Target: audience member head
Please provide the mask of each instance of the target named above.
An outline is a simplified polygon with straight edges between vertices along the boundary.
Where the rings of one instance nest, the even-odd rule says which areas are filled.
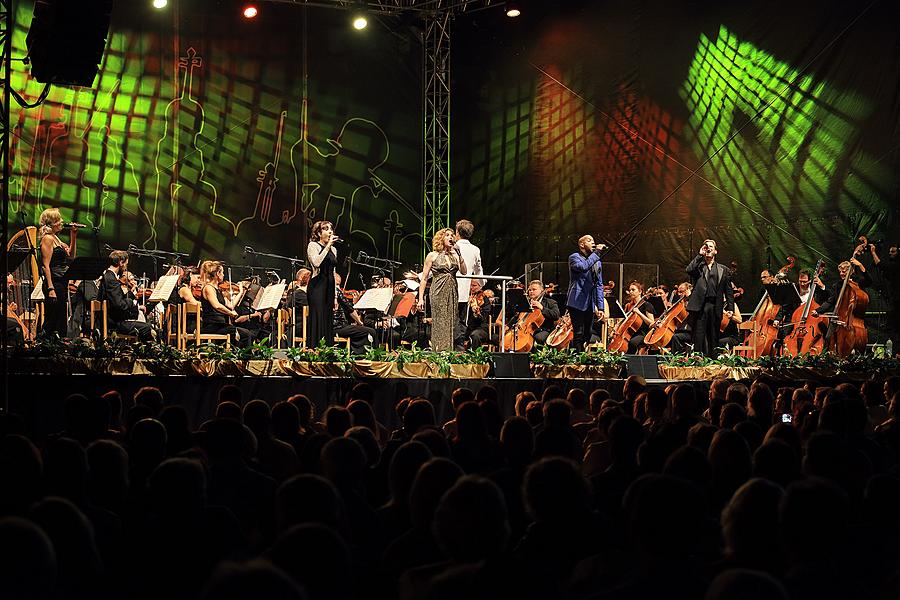
[[[161,391],[158,387],[146,386],[139,389],[134,395],[134,404],[146,406],[151,409],[154,418],[160,413],[164,405],[164,399]]]
[[[551,384],[546,386],[542,393],[541,402],[545,404],[555,399],[565,400],[566,394],[560,386],[555,384]]]
[[[760,383],[752,386],[748,398],[748,416],[766,431],[773,424],[774,406],[774,397],[769,387],[766,384]]]
[[[347,403],[348,405],[354,401],[359,400],[364,402],[372,406],[374,403],[374,391],[371,385],[365,382],[359,382],[352,387],[347,397]]]
[[[697,540],[696,532],[701,529],[706,509],[705,501],[699,490],[692,484],[679,478],[663,475],[650,474],[640,477],[628,488],[623,503],[627,516],[629,536],[634,547],[645,562],[667,564],[673,561],[681,562],[693,553]],[[671,517],[678,514],[678,518]]]
[[[409,494],[410,516],[413,527],[424,532],[430,531],[436,510],[442,497],[463,475],[462,469],[452,461],[444,458],[432,458],[420,467],[416,474]]]
[[[749,394],[747,386],[742,383],[732,383],[728,388],[726,395],[726,404],[731,403],[735,403],[742,407],[746,408]]]
[[[307,396],[303,394],[296,394],[288,398],[287,402],[291,404],[297,408],[299,415],[300,423],[300,427],[303,432],[308,431],[312,425],[315,417],[315,408]]]
[[[709,399],[711,405],[713,399],[719,399],[723,401],[723,405],[726,398],[728,388],[732,381],[723,377],[717,377],[712,380],[709,391]]]
[[[700,422],[695,424],[689,429],[687,439],[687,444],[692,447],[696,448],[702,452],[704,456],[706,456],[715,434],[718,430],[716,426],[706,423]]]
[[[693,387],[687,384],[681,384],[676,387],[672,398],[673,420],[678,421],[689,419],[697,415],[697,401],[696,394]]]
[[[289,442],[297,436],[300,430],[300,413],[296,406],[287,401],[283,401],[273,405],[271,418],[272,430],[274,437],[283,441]]]
[[[499,405],[499,394],[496,388],[489,384],[483,384],[478,390],[475,395],[474,400],[480,403],[485,402],[490,402]]]
[[[142,405],[138,406],[132,406],[126,413],[124,427],[125,439],[130,439],[134,426],[138,422],[144,419],[155,418],[155,416],[150,408]]]
[[[447,439],[442,432],[435,428],[424,428],[411,437],[412,441],[420,442],[426,445],[429,449],[434,457],[438,457],[451,458],[451,450]]]
[[[128,492],[129,478],[128,472],[129,464],[129,456],[121,445],[111,440],[97,440],[89,445],[86,450],[86,457],[88,465],[88,492],[91,502],[98,506],[117,513],[125,501]]]
[[[202,600],[241,600],[254,597],[276,600],[306,600],[307,596],[297,584],[285,572],[262,559],[255,559],[243,564],[234,562],[223,562],[216,569],[202,594]]]
[[[354,576],[350,549],[345,541],[334,530],[319,523],[307,523],[293,526],[282,534],[265,555],[277,567],[283,570],[297,583],[302,585],[311,600],[328,599],[340,600],[353,598],[353,586]]]
[[[175,456],[182,452],[189,450],[194,446],[192,432],[190,427],[188,414],[185,408],[180,405],[171,405],[164,408],[159,414],[158,419],[164,426],[167,434],[167,456]]]
[[[663,474],[679,478],[691,482],[701,491],[708,492],[712,479],[712,469],[706,456],[697,447],[686,445],[679,448],[668,457],[663,468]]]
[[[571,388],[568,393],[566,399],[572,408],[573,412],[577,414],[585,414],[588,410],[588,398],[586,393],[581,388]]]
[[[211,463],[219,462],[228,463],[233,463],[241,461],[245,442],[245,428],[240,422],[230,419],[216,419],[209,423],[206,435],[206,451]]]
[[[720,573],[714,578],[706,592],[705,600],[790,600],[790,596],[781,583],[773,576],[761,571],[746,569],[729,569]]]
[[[320,460],[321,464],[322,474],[340,490],[351,489],[360,489],[363,483],[366,464],[365,452],[360,444],[352,438],[336,437],[329,441],[322,449]]]
[[[620,416],[613,421],[608,430],[609,451],[613,464],[620,465],[631,465],[635,464],[638,449],[644,440],[644,430],[640,423],[632,417],[626,416]]]
[[[244,425],[248,427],[260,441],[271,436],[271,408],[264,400],[254,399],[249,402],[243,407],[242,418]]]
[[[29,518],[46,533],[53,545],[57,562],[57,593],[62,597],[78,598],[96,593],[103,568],[102,563],[95,539],[93,526],[77,506],[67,499],[56,497],[47,497],[35,504],[30,510]]]
[[[647,410],[647,404],[648,392],[642,392],[635,400],[632,409],[631,417],[642,423],[646,421],[648,417]]]
[[[324,446],[331,438],[327,433],[318,432],[310,435],[303,445],[299,458],[300,462],[300,471],[306,473],[313,473],[317,474],[321,473],[321,453]]]
[[[410,402],[403,416],[403,430],[407,437],[410,438],[422,429],[426,427],[433,427],[436,423],[434,408],[430,401],[423,399],[417,399]]]
[[[275,498],[275,512],[277,530],[283,532],[296,525],[304,523],[320,523],[339,532],[346,531],[343,501],[333,484],[322,476],[310,474],[302,474],[291,477],[281,484],[277,490]]]
[[[559,399],[555,399],[544,404],[544,423],[545,427],[569,427],[571,420],[572,408],[567,401]]]
[[[499,488],[491,481],[482,477],[472,475],[459,478],[453,486],[443,495],[435,512],[434,523],[434,532],[439,545],[452,560],[458,563],[474,563],[500,555],[504,550],[509,539],[510,531],[505,501]]]
[[[752,459],[749,447],[746,442],[739,434],[732,430],[722,429],[715,434],[709,449],[708,458],[712,469],[714,493],[715,498],[720,505],[724,505],[731,497],[735,490],[746,482],[752,475]]]
[[[323,415],[323,423],[328,434],[335,438],[342,437],[346,432],[353,425],[351,413],[344,407],[336,405],[332,405],[327,408]]]
[[[623,384],[623,397],[630,410],[630,408],[636,398],[647,389],[647,384],[645,379],[639,375],[629,375],[625,380]]]
[[[748,481],[737,489],[721,513],[721,523],[726,555],[741,565],[768,570],[776,570],[780,565],[781,551],[779,529],[779,506],[783,496],[783,490],[779,485],[765,479],[755,478]]]
[[[791,396],[791,413],[796,418],[797,411],[806,404],[812,405],[814,402],[813,394],[805,388],[799,388],[794,390]]]
[[[530,462],[534,449],[534,433],[532,428],[525,418],[516,416],[507,419],[502,428],[500,438],[501,447],[509,465],[513,467],[523,467]]]
[[[787,486],[801,477],[800,458],[786,441],[774,438],[767,441],[756,450],[753,456],[754,467],[753,472],[754,477],[763,478],[773,482],[783,487]]]
[[[871,379],[864,382],[861,387],[861,396],[866,406],[870,408],[884,405],[886,401],[884,393],[884,385],[878,381]]]
[[[821,566],[823,562],[830,562],[835,556],[838,550],[845,545],[848,531],[849,503],[847,496],[838,486],[831,482],[820,478],[810,478],[792,483],[787,489],[781,501],[779,509],[781,532],[790,565],[796,566],[801,565]]]
[[[431,459],[432,455],[428,447],[421,443],[411,441],[403,444],[393,454],[389,467],[388,480],[392,504],[402,507],[407,506],[411,486],[419,468]]]
[[[737,424],[745,421],[747,416],[745,407],[739,404],[733,402],[729,402],[721,409],[719,425],[723,429],[733,429]]]
[[[49,495],[58,496],[69,499],[80,506],[85,504],[87,497],[87,463],[85,451],[76,440],[66,438],[58,438],[49,442],[44,450],[43,461],[45,492]]]
[[[241,423],[242,415],[242,411],[240,405],[231,401],[224,401],[217,404],[215,416],[218,419],[230,419]]]
[[[174,520],[188,523],[197,518],[206,507],[207,497],[206,476],[203,467],[198,460],[183,458],[171,458],[162,462],[153,472],[148,480],[149,495],[154,512],[164,517],[170,522]]]
[[[646,417],[660,423],[665,417],[668,404],[668,399],[663,389],[658,387],[652,387],[647,390],[646,395]]]
[[[515,416],[525,417],[525,411],[528,404],[537,400],[535,396],[531,391],[524,391],[517,394],[515,400]],[[458,407],[454,403],[454,408]]]
[[[609,406],[601,410],[596,419],[597,428],[601,438],[604,440],[608,439],[608,435],[609,429],[614,421],[621,417],[626,416],[625,412],[619,404],[614,406]]]
[[[373,431],[367,427],[359,426],[353,426],[345,433],[345,437],[351,438],[357,441],[362,447],[366,456],[366,465],[371,468],[378,464],[381,456],[381,449]]]
[[[14,599],[49,600],[54,597],[57,575],[57,560],[53,545],[47,534],[35,522],[19,517],[0,518],[0,567],[0,597]]]
[[[217,406],[225,402],[232,402],[236,404],[240,407],[243,403],[243,395],[240,388],[238,386],[231,384],[225,384],[218,390]]]
[[[733,429],[736,432],[745,440],[752,454],[762,443],[765,432],[756,421],[747,420],[736,424]]]
[[[537,427],[543,424],[543,406],[540,401],[530,401],[526,407],[525,412],[525,416],[528,423],[533,427]]]
[[[476,402],[466,402],[461,406],[457,412],[457,440],[482,441],[488,439],[488,433],[487,426],[482,409]]]
[[[605,401],[610,399],[610,394],[608,390],[598,388],[591,392],[589,400],[589,409],[591,414],[595,417],[598,415]]]
[[[530,466],[526,472],[523,484],[523,499],[529,513],[536,522],[563,526],[576,523],[583,523],[591,511],[591,493],[589,484],[578,465],[570,460],[558,457],[548,457],[540,460]]]
[[[883,386],[884,396],[888,399],[892,399],[900,390],[900,376],[894,375],[886,378]]]
[[[352,417],[353,426],[361,426],[370,429],[373,433],[377,433],[377,422],[371,405],[363,400],[354,400],[349,403],[347,408]]]
[[[39,452],[29,439],[22,435],[8,434],[0,438],[0,487],[3,491],[0,495],[0,515],[24,515],[31,504],[41,497],[43,485],[43,461]]]

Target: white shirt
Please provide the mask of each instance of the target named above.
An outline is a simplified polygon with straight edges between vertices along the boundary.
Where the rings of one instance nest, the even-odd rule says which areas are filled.
[[[468,275],[482,275],[483,271],[480,250],[477,246],[473,245],[469,240],[461,239],[456,242],[456,246],[459,250],[462,259],[465,263]],[[462,278],[457,278],[458,290],[458,302],[468,302],[470,295],[470,288],[472,279]],[[485,280],[479,280],[483,287]]]
[[[308,262],[311,268],[312,272],[311,278],[318,276],[320,270],[319,268],[325,257],[324,245],[314,241],[308,242],[307,254]],[[337,248],[333,245],[330,250],[337,259]]]

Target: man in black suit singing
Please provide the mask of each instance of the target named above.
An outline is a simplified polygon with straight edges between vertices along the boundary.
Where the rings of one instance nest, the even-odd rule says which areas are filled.
[[[724,313],[729,317],[733,314],[734,301],[730,270],[716,261],[717,248],[714,240],[706,239],[698,254],[687,266],[686,271],[691,278],[693,288],[688,302],[689,322],[693,331],[694,351],[714,357],[718,345],[719,329]]]

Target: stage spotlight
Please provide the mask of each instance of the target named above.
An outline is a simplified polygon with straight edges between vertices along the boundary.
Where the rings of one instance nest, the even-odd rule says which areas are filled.
[[[521,14],[521,9],[520,5],[516,2],[506,2],[505,7],[506,16],[512,18],[519,17]]]
[[[257,6],[253,4],[249,4],[244,7],[242,11],[243,16],[247,19],[251,19],[255,18],[258,14],[258,10]]]
[[[352,26],[357,30],[362,30],[366,28],[368,23],[365,15],[361,14],[357,14],[353,16]]]
[[[157,9],[162,9],[166,7],[168,3],[168,0],[153,0],[152,2],[152,6]]]

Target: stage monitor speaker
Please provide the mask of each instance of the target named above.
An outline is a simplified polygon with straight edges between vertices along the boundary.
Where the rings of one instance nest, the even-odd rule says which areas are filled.
[[[660,375],[658,367],[658,357],[654,355],[638,355],[626,354],[627,375],[639,375],[646,379],[659,379]]]
[[[105,48],[109,29],[113,0],[37,0],[34,7],[33,18],[26,39],[32,75],[38,82],[69,86],[92,86],[98,72]]]
[[[530,361],[530,353],[524,352],[501,353],[495,352],[492,353],[494,368],[494,377],[501,378],[531,378]]]

